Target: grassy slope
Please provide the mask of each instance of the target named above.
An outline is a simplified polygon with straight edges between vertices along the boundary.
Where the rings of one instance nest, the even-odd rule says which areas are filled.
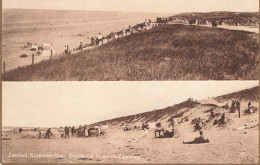
[[[259,25],[259,13],[257,12],[249,12],[251,13],[245,12],[213,12],[205,13],[196,12],[192,13],[185,13],[179,14],[175,16],[171,16],[180,19],[189,19],[187,20],[194,18],[201,19],[205,19],[209,21],[217,20],[221,20],[228,24],[234,24],[237,22],[241,25]]]
[[[254,33],[239,31],[234,31],[223,29],[215,29],[206,27],[177,25],[166,25],[154,29],[115,40],[100,47],[77,54],[49,61],[42,62],[33,66],[24,67],[7,72],[2,75],[2,79],[7,81],[18,80],[113,80],[196,80],[215,79],[219,80],[224,79],[258,79],[258,75],[259,59],[258,55],[259,47],[258,35]]]
[[[259,86],[255,87],[252,88],[248,89],[247,89],[233,93],[217,97],[216,96],[216,100],[228,100],[232,99],[243,100],[247,101],[249,100],[254,101],[258,101],[259,99]]]

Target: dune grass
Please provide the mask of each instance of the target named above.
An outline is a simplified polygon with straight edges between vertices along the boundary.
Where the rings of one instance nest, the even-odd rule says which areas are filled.
[[[7,72],[2,75],[2,79],[6,81],[45,81],[76,80],[80,81],[93,80],[109,81],[128,80],[132,81],[139,80],[233,80],[245,79],[250,80],[258,80],[259,60],[258,52],[259,48],[258,34],[242,31],[235,31],[223,29],[217,29],[206,27],[179,25],[165,25],[151,30],[133,34],[129,36],[112,41],[102,46],[76,54],[38,63],[32,66],[23,67]]]
[[[223,11],[219,12],[212,12],[206,13],[202,12],[183,13],[177,15],[171,16],[178,19],[188,19],[186,20],[195,19],[207,20],[210,22],[214,20],[222,21],[227,24],[234,25],[235,23],[239,23],[240,25],[247,26],[259,26],[259,13],[257,12],[226,12]]]
[[[219,101],[234,99],[240,100],[251,101],[258,101],[259,99],[259,86],[257,86],[255,87],[232,93],[217,97],[215,99]]]

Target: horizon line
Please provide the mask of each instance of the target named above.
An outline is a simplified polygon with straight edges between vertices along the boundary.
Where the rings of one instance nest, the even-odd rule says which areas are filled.
[[[30,10],[47,10],[62,11],[96,11],[111,12],[123,12],[127,13],[128,12],[143,13],[157,13],[172,14],[178,14],[180,13],[168,12],[160,12],[144,11],[128,11],[112,10],[90,10],[74,9],[55,9],[39,8],[35,9],[37,8],[1,8],[4,9],[15,9]]]

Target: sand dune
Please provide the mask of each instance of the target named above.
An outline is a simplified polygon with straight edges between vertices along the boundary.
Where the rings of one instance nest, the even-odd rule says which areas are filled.
[[[212,125],[213,121],[220,118],[220,115],[207,123],[213,126],[208,130],[203,130],[204,136],[210,140],[210,143],[200,144],[183,144],[183,141],[190,141],[197,137],[199,133],[193,131],[192,119],[197,117],[206,118],[209,113],[207,111],[213,104],[226,105],[226,99],[221,100],[220,98],[227,98],[231,100],[241,94],[245,97],[245,94],[250,94],[259,88],[253,88],[246,90],[216,98],[211,98],[199,101],[193,108],[187,108],[189,104],[186,102],[176,106],[180,108],[173,110],[179,113],[183,110],[186,105],[187,110],[183,115],[190,121],[181,123],[174,128],[179,132],[180,136],[171,138],[154,138],[154,128],[150,128],[145,139],[143,130],[137,129],[133,129],[129,131],[123,131],[124,126],[120,126],[122,122],[131,126],[137,125],[141,126],[141,122],[135,118],[129,122],[121,120],[126,118],[118,118],[114,120],[105,121],[102,123],[110,125],[105,131],[105,135],[97,137],[79,138],[75,138],[65,139],[60,137],[57,129],[53,128],[53,132],[58,137],[55,139],[37,139],[37,131],[27,131],[20,134],[5,131],[4,134],[9,136],[12,140],[5,140],[2,142],[3,148],[3,163],[39,163],[43,162],[48,163],[126,163],[130,164],[135,163],[196,163],[200,164],[204,163],[227,164],[231,163],[238,164],[255,164],[259,163],[259,151],[257,146],[259,146],[259,112],[248,115],[241,114],[241,118],[238,117],[238,113],[229,113],[229,110],[224,110],[220,113],[226,113],[226,117],[230,118],[234,120],[234,124],[223,128],[216,125]],[[161,122],[166,128],[169,123],[168,120],[175,114],[168,112],[166,107],[164,116],[159,118],[155,122]],[[8,157],[10,153],[17,154],[19,153],[28,156],[24,158]],[[242,111],[247,107],[248,100],[240,99]],[[258,99],[251,100],[253,105],[259,108]],[[149,119],[149,115],[142,116],[138,116],[144,120]],[[248,129],[237,129],[246,124]],[[39,155],[45,155],[45,158],[39,158]],[[155,111],[151,111],[147,114],[152,114]],[[46,158],[47,154],[51,158]]]

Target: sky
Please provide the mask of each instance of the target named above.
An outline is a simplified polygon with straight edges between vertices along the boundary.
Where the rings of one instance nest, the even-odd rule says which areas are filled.
[[[136,114],[144,112],[167,107],[185,101],[189,98],[197,100],[206,99],[209,97],[222,95],[256,86],[260,83],[257,81],[163,81],[113,82],[104,82],[99,82],[2,82],[2,126],[39,127],[74,126],[82,125],[123,116]]]
[[[35,9],[47,9],[70,10],[94,10],[117,11],[152,12],[174,13],[191,12],[199,12],[222,11],[247,12],[259,12],[259,0],[3,0],[2,5],[3,8],[12,8]]]

